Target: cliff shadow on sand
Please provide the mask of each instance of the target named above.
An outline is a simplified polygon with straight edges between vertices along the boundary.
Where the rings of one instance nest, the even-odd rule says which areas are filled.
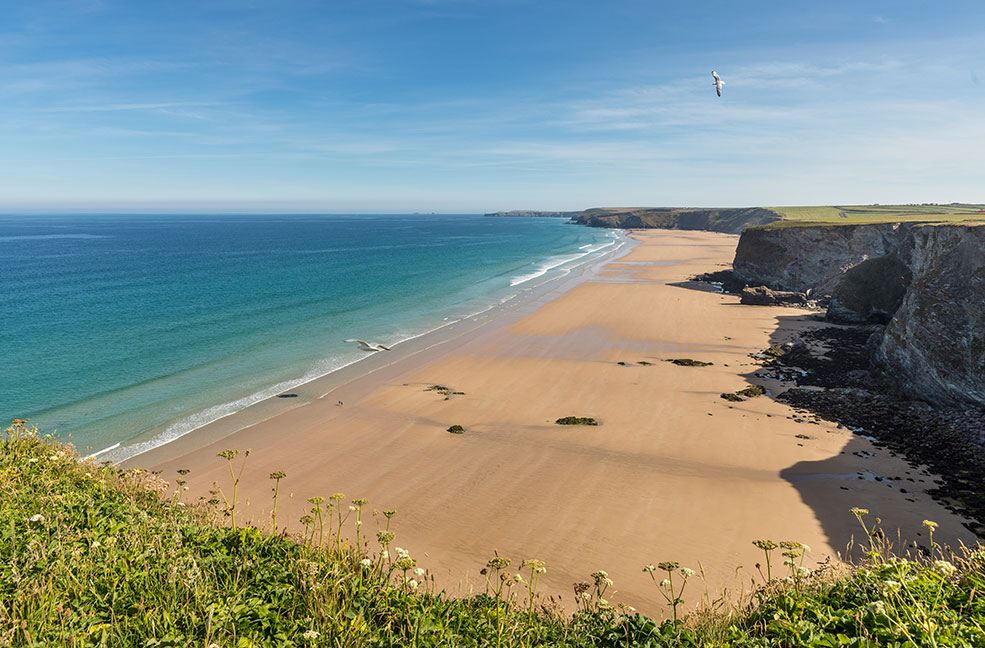
[[[969,543],[982,536],[985,507],[978,488],[985,465],[985,456],[980,441],[985,412],[974,407],[943,407],[908,398],[895,391],[889,377],[873,360],[873,352],[883,327],[871,325],[829,325],[805,316],[781,316],[769,349],[761,355],[762,366],[745,376],[751,382],[762,383],[765,376],[772,383],[771,398],[793,408],[795,421],[809,423],[813,420],[829,421],[855,433],[838,455],[819,461],[801,461],[780,473],[797,489],[803,501],[814,511],[833,547],[846,547],[858,530],[844,514],[852,505],[871,509],[874,515],[884,519],[887,533],[899,532],[899,540],[921,541],[919,524],[900,524],[915,517],[946,518],[951,540]],[[803,330],[805,320],[811,325]]]

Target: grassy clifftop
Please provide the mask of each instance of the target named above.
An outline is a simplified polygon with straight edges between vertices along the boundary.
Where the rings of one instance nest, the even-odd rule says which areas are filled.
[[[230,484],[218,486],[213,503],[183,503],[180,479],[174,487],[152,475],[79,461],[71,450],[16,421],[0,444],[0,646],[199,646],[206,648],[262,646],[647,646],[778,646],[985,645],[985,551],[968,551],[955,558],[931,542],[932,557],[918,560],[896,558],[885,546],[864,511],[854,510],[872,547],[869,561],[861,567],[805,569],[803,545],[760,540],[755,543],[764,553],[763,584],[748,604],[699,612],[679,621],[656,622],[605,598],[613,583],[600,571],[575,586],[578,613],[566,616],[554,602],[537,596],[537,579],[546,567],[537,560],[518,562],[494,555],[486,566],[487,592],[463,600],[438,592],[429,574],[398,546],[388,525],[395,512],[383,511],[373,550],[350,542],[366,501],[313,497],[304,537],[292,539],[222,521],[222,512],[235,514],[234,484],[244,456],[229,450],[216,460],[230,463]],[[643,566],[641,577],[654,579],[655,600],[666,601],[669,617],[678,614],[680,591],[695,574],[673,562]],[[275,489],[284,473],[273,473],[270,482]]]
[[[626,208],[595,208],[586,210],[573,217],[580,224],[598,227],[629,228],[651,228],[701,230],[738,233],[749,227],[777,228],[810,225],[850,225],[899,222],[950,223],[985,222],[985,204],[954,204],[813,206],[704,209],[638,207]]]
[[[859,205],[796,207],[773,207],[772,210],[781,216],[781,220],[764,225],[769,228],[809,225],[853,225],[904,222],[937,223],[961,223],[985,221],[985,204],[962,204],[954,203],[945,205],[932,204],[910,205]]]

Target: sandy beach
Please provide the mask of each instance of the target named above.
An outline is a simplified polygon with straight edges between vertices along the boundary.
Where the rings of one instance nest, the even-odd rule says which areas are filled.
[[[935,538],[950,542],[974,540],[959,519],[924,494],[933,479],[846,429],[794,421],[792,409],[765,396],[731,404],[718,395],[746,387],[757,364],[748,356],[818,323],[803,309],[739,305],[736,297],[702,290],[685,282],[692,275],[730,264],[739,237],[714,233],[653,230],[632,233],[637,246],[546,303],[482,322],[422,352],[356,374],[313,402],[288,410],[215,441],[198,432],[133,459],[126,464],[162,471],[162,478],[173,480],[177,469],[188,469],[189,497],[206,496],[214,481],[227,485],[229,472],[216,453],[227,448],[252,449],[242,480],[237,517],[266,527],[271,506],[269,473],[284,470],[278,519],[296,532],[310,496],[340,493],[369,500],[368,509],[395,509],[396,545],[406,548],[452,594],[484,589],[480,570],[495,551],[515,561],[534,557],[548,564],[541,590],[572,602],[571,586],[601,568],[614,580],[609,602],[628,604],[651,616],[665,616],[666,605],[641,567],[670,559],[707,574],[707,582],[690,585],[688,603],[748,584],[763,554],[750,543],[755,539],[796,540],[811,545],[807,566],[841,551],[859,529],[848,509],[857,505],[882,518],[884,526],[917,541],[924,518],[941,523]],[[917,478],[906,495],[884,482],[856,478],[858,473]],[[558,426],[554,420],[569,415],[595,417],[599,426]],[[662,361],[687,357],[713,363],[706,367],[683,367]],[[426,387],[438,384],[464,394],[445,396]],[[465,435],[448,434],[452,424],[464,425]]]

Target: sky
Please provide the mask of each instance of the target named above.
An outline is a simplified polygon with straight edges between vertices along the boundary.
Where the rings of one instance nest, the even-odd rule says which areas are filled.
[[[573,210],[599,206],[740,206],[985,201],[985,2],[884,1],[684,2],[657,0],[209,0],[150,2],[104,0],[0,1],[0,212],[81,211],[481,212],[514,209]],[[727,82],[720,99],[711,84],[713,68]]]

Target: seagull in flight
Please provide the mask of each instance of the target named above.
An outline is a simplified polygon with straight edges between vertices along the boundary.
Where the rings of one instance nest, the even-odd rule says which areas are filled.
[[[713,84],[716,88],[717,94],[720,97],[722,94],[722,88],[725,83],[720,77],[716,71],[712,71],[712,75],[714,78]]]
[[[372,344],[363,340],[357,339],[346,339],[345,342],[356,343],[358,344],[360,350],[371,352],[380,351],[389,351],[391,348],[380,343]]]

